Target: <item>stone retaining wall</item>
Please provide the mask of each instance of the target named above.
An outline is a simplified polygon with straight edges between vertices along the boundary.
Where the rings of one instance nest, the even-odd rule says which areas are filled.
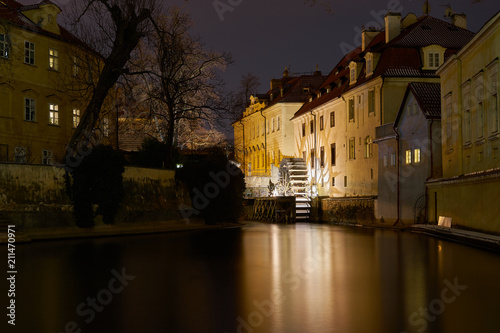
[[[0,213],[4,216],[20,230],[27,228],[70,226],[74,225],[71,202],[66,193],[64,177],[65,172],[62,168],[53,166],[20,164],[10,164],[0,163]],[[178,209],[179,203],[175,186],[175,171],[130,167],[125,167],[124,179],[125,197],[116,220],[117,223],[172,219],[181,219]],[[97,224],[101,223],[99,219],[95,219]]]

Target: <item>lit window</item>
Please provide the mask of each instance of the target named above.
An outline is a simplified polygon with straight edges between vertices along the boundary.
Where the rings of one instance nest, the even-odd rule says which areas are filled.
[[[49,68],[57,71],[59,68],[59,62],[58,51],[54,49],[49,49]]]
[[[59,123],[59,114],[58,105],[56,104],[50,103],[49,106],[49,124],[54,125],[58,125]]]
[[[421,153],[420,149],[414,149],[413,153],[414,157],[414,163],[420,163],[421,159]]]
[[[0,34],[0,57],[7,58],[11,57],[10,56],[10,49],[11,51],[10,43],[11,45],[9,36],[4,34]]]
[[[391,153],[391,166],[395,166],[396,164],[396,155],[395,153]]]
[[[80,109],[77,108],[73,108],[73,127],[76,128],[77,128],[80,122],[81,113],[80,115]]]
[[[411,164],[412,162],[412,151],[410,150],[406,150],[406,164]]]
[[[35,44],[31,42],[25,41],[25,56],[24,63],[31,65],[34,65],[35,63]]]
[[[34,99],[26,98],[25,99],[25,118],[23,118],[27,121],[35,121],[36,109],[36,103]]]

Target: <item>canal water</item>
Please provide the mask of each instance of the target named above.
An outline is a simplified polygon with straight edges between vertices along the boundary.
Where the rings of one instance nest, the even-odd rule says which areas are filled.
[[[469,247],[406,232],[313,224],[279,225],[251,223],[240,229],[218,230],[82,240],[40,242],[17,244],[16,327],[12,330],[3,314],[2,332],[57,333],[61,332],[120,333],[192,332],[196,333],[319,332],[359,333],[445,332],[449,333],[500,332],[500,255]],[[0,252],[2,259],[7,257],[6,248],[2,245]],[[6,313],[7,299],[4,295],[3,308]]]

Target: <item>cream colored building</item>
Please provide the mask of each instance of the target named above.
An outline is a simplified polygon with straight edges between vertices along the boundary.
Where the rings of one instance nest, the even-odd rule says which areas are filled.
[[[402,19],[400,13],[388,13],[385,18],[385,30],[365,29],[362,34],[362,45],[345,56],[332,71],[315,95],[293,117],[295,137],[295,155],[304,157],[310,167],[311,182],[316,184],[319,196],[342,197],[371,197],[375,199],[378,194],[378,178],[385,176],[378,173],[379,158],[378,146],[373,144],[376,134],[375,127],[394,122],[410,82],[423,82],[438,83],[439,79],[435,71],[444,60],[473,38],[474,34],[462,27],[428,16],[418,17],[411,13]],[[455,20],[456,24],[465,25],[464,20]]]
[[[278,176],[278,168],[282,159],[286,157],[294,157],[294,135],[293,126],[290,120],[305,102],[310,94],[318,88],[325,78],[318,70],[312,75],[304,75],[291,77],[286,69],[282,78],[271,80],[270,89],[266,94],[258,94],[250,96],[250,104],[240,119],[233,123],[235,143],[235,160],[240,163],[246,177],[247,189],[249,189],[248,195],[257,196],[267,195],[267,188],[270,179],[276,183]]]
[[[454,225],[490,232],[500,233],[500,207],[496,204],[500,195],[500,107],[498,97],[500,42],[500,12],[490,19],[471,41],[442,65],[437,72],[441,77],[442,153],[443,179],[433,180],[427,183],[429,195],[429,220],[436,221],[442,216],[451,217]]]

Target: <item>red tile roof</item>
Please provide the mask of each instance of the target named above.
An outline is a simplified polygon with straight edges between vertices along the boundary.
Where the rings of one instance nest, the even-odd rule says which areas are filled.
[[[436,44],[446,48],[444,60],[456,52],[476,35],[470,31],[455,26],[447,22],[428,16],[422,16],[413,24],[402,30],[399,36],[385,44],[385,32],[381,31],[371,42],[363,52],[359,47],[344,56],[331,72],[320,88],[321,91],[326,92],[327,87],[331,87],[331,91],[325,95],[306,103],[296,113],[292,119],[296,118],[308,112],[312,109],[344,93],[378,77],[405,77],[409,78],[416,77],[438,78],[434,70],[424,70],[420,53],[420,47]],[[364,56],[369,52],[377,53],[381,56],[371,77],[366,77]],[[356,61],[362,68],[360,74],[355,83],[351,85],[347,84],[349,77],[349,61]],[[340,88],[335,84],[340,82]]]

